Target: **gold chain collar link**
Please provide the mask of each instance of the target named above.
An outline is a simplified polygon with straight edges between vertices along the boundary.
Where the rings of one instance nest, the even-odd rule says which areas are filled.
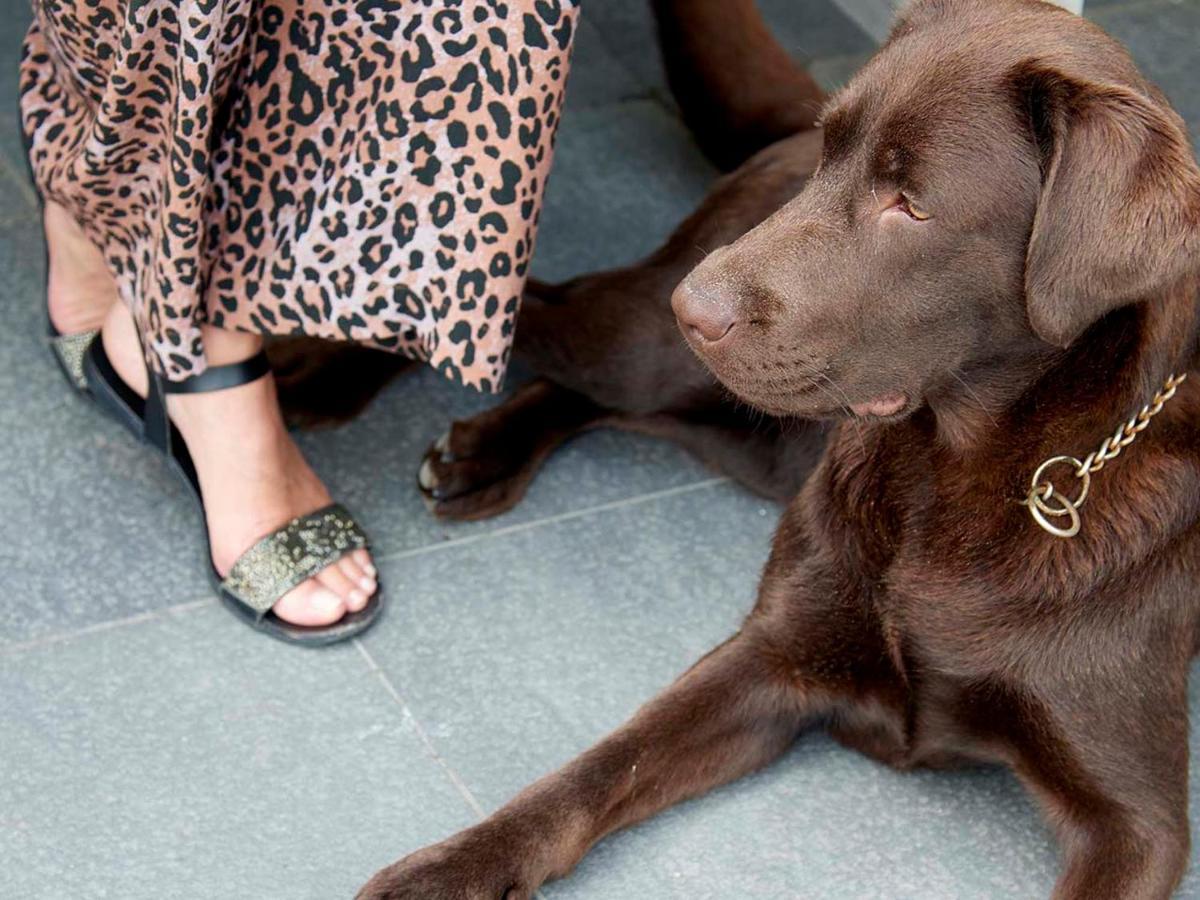
[[[1168,376],[1162,389],[1134,416],[1120,426],[1113,435],[1105,439],[1101,446],[1082,461],[1072,456],[1060,455],[1048,459],[1040,465],[1033,475],[1029,493],[1023,501],[1039,526],[1052,535],[1065,539],[1074,537],[1079,532],[1081,524],[1080,510],[1087,498],[1090,488],[1092,475],[1099,472],[1108,462],[1114,459],[1146,429],[1150,422],[1175,395],[1178,388],[1187,378],[1187,373]],[[1045,477],[1047,470],[1059,465],[1071,465],[1073,474],[1080,482],[1078,495],[1072,498],[1056,491],[1051,481]],[[1056,524],[1053,520],[1066,518],[1066,524]]]

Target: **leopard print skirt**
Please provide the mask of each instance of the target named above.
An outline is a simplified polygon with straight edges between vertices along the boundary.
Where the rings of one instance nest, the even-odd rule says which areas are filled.
[[[206,365],[200,325],[273,334],[301,334],[366,343],[428,361],[453,380],[494,392],[505,371],[552,154],[578,13],[578,0],[41,0],[35,0],[35,21],[26,39],[21,69],[22,112],[35,180],[43,194],[69,209],[104,255],[139,325],[150,363],[172,381],[200,373]]]

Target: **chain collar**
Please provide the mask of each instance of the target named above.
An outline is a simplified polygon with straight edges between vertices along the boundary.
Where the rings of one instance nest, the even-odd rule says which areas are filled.
[[[1187,378],[1187,373],[1168,376],[1163,387],[1148,404],[1115,431],[1113,435],[1106,438],[1099,448],[1082,460],[1066,455],[1052,457],[1041,464],[1032,477],[1029,493],[1023,501],[1037,524],[1050,534],[1067,540],[1078,534],[1081,524],[1080,509],[1086,500],[1090,489],[1092,475],[1102,470],[1106,463],[1114,459],[1146,429],[1150,422],[1176,394],[1177,389]],[[1059,465],[1070,465],[1079,483],[1078,495],[1072,498],[1056,491],[1051,480],[1045,477],[1048,470]],[[1066,519],[1066,523],[1056,524],[1056,520]]]

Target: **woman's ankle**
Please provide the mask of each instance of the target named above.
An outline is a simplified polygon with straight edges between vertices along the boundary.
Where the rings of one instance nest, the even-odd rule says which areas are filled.
[[[205,357],[209,366],[218,366],[239,363],[251,358],[263,349],[264,340],[261,335],[221,329],[205,324],[201,329]]]
[[[148,378],[140,341],[132,314],[124,304],[116,304],[109,311],[103,322],[101,335],[104,351],[120,379],[139,395],[145,397],[148,392]]]
[[[233,428],[248,451],[263,452],[268,457],[276,455],[281,442],[290,442],[279,408],[273,379],[269,375],[240,386],[213,392],[171,394],[167,395],[167,409],[172,419],[189,441],[224,441],[222,434]],[[224,330],[202,325],[202,337],[206,362],[210,368],[239,363],[251,358],[262,349],[263,339],[260,335]],[[245,414],[252,409],[254,414],[246,419]],[[230,422],[231,411],[236,422]]]

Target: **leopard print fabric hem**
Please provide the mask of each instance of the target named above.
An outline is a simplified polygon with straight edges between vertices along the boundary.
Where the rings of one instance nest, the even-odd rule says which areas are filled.
[[[103,253],[137,319],[151,364],[173,381],[200,373],[206,367],[200,325],[273,334],[299,334],[360,342],[426,360],[452,379],[490,392],[498,389],[506,367],[552,155],[578,14],[578,0],[303,0],[278,5],[252,0],[35,0],[35,21],[26,39],[21,67],[22,110],[34,176],[43,194],[68,208]]]

